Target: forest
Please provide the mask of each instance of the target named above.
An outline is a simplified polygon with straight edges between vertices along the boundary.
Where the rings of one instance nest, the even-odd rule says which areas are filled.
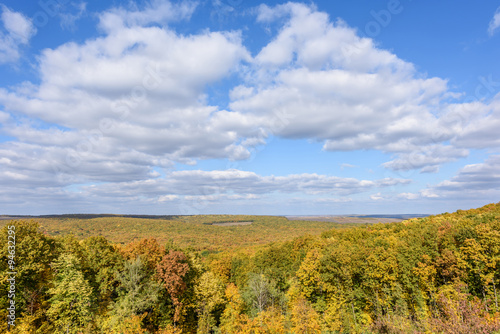
[[[347,225],[319,222],[287,221],[284,217],[232,216],[196,216],[163,220],[160,228],[158,222],[142,218],[106,217],[56,222],[50,219],[9,221],[5,223],[0,234],[0,308],[1,319],[8,319],[10,298],[8,292],[15,293],[15,325],[10,327],[7,320],[0,322],[0,333],[176,333],[249,333],[500,333],[499,281],[500,277],[500,202],[479,208],[390,223]],[[120,237],[109,228],[124,224],[130,233]],[[245,225],[215,226],[211,223],[252,222]],[[15,269],[15,287],[12,291],[12,273]],[[15,235],[15,249],[9,242]]]

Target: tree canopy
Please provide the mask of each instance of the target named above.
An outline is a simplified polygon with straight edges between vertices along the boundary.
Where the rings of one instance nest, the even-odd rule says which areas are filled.
[[[139,239],[126,244],[116,244],[100,235],[80,239],[72,236],[52,237],[43,233],[40,225],[32,221],[16,221],[9,223],[16,228],[16,280],[17,324],[10,329],[11,333],[317,333],[493,333],[500,330],[500,204],[492,204],[479,208],[393,223],[329,229],[318,235],[302,235],[291,240],[253,247],[243,244],[239,247],[209,251],[180,246],[171,240],[165,243],[153,238]],[[8,281],[8,228],[4,227],[0,234],[0,284],[6,292]],[[9,300],[3,293],[0,297],[0,313],[5,317]],[[1,323],[0,331],[7,332],[6,323]]]

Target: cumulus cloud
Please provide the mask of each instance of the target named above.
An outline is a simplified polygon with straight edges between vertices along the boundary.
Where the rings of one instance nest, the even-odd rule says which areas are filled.
[[[3,26],[3,30],[0,28],[0,64],[16,61],[20,56],[20,47],[23,45],[27,45],[32,36],[36,34],[36,29],[30,20],[22,14],[11,10],[4,5],[0,6],[1,13],[0,20]]]
[[[158,197],[158,202],[164,202],[177,200],[180,197],[176,195],[163,195]]]
[[[490,35],[490,36],[494,34],[497,31],[500,26],[500,6],[496,11],[492,19],[489,24],[488,28],[488,32]]]
[[[484,102],[477,102],[472,106],[465,105],[461,107],[466,110],[473,108],[476,112],[472,120],[464,120],[460,119],[458,123],[461,124],[459,134],[451,141],[454,146],[461,147],[474,148],[478,149],[485,148],[496,148],[500,147],[500,139],[498,135],[498,130],[500,127],[500,92],[488,103]],[[494,85],[500,86],[498,82]]]
[[[259,8],[258,21],[268,23],[279,19],[285,22],[275,38],[258,53],[253,61],[254,71],[245,85],[238,86],[233,91],[231,109],[241,113],[262,117],[257,121],[270,133],[286,138],[307,138],[323,142],[325,151],[347,151],[373,149],[396,154],[396,160],[383,166],[394,169],[420,169],[424,172],[437,165],[463,157],[468,152],[441,145],[457,135],[457,131],[442,122],[436,110],[448,110],[444,100],[452,96],[448,89],[446,80],[438,78],[428,78],[416,71],[413,65],[400,59],[394,54],[378,48],[371,39],[359,37],[355,31],[340,20],[332,22],[326,13],[318,12],[315,8],[304,4],[289,3],[272,7],[263,4]],[[421,156],[416,163],[407,163],[409,154],[417,150]],[[280,126],[275,126],[275,119],[281,120]],[[449,151],[444,155],[440,155],[440,151]]]
[[[57,48],[45,50],[40,57],[39,71],[42,80],[40,86],[24,85],[12,90],[0,89],[0,101],[7,110],[46,122],[67,128],[85,141],[86,133],[95,133],[99,138],[101,149],[115,147],[119,150],[130,150],[158,157],[174,159],[195,158],[222,158],[241,159],[248,158],[249,154],[245,146],[237,144],[240,137],[252,134],[242,130],[248,126],[240,126],[241,130],[238,134],[226,124],[232,122],[232,114],[209,105],[204,102],[204,90],[207,85],[218,81],[231,73],[241,61],[249,57],[247,50],[242,46],[240,36],[236,33],[203,32],[198,35],[182,36],[166,28],[133,26],[81,44],[71,43],[64,44]],[[21,130],[16,132],[23,140],[31,141]],[[134,12],[135,21],[140,21],[139,12]],[[56,131],[54,140],[59,138]],[[80,158],[85,159],[84,154],[80,154]],[[246,141],[247,146],[253,143]]]
[[[194,4],[185,2],[176,6],[161,0],[148,5],[143,9],[112,9],[100,15],[101,26],[106,20],[119,19],[124,29],[110,30],[103,36],[80,43],[69,42],[53,49],[45,49],[39,57],[38,69],[41,84],[25,83],[8,89],[0,87],[0,102],[6,110],[0,112],[2,134],[16,140],[0,143],[1,169],[0,181],[6,194],[13,191],[12,187],[25,190],[27,199],[35,195],[33,189],[38,189],[40,194],[51,188],[54,194],[69,192],[68,198],[78,201],[85,197],[72,191],[82,184],[95,183],[120,183],[159,178],[158,168],[170,168],[175,160],[190,164],[194,159],[215,158],[244,159],[249,157],[248,147],[262,142],[261,136],[245,118],[206,103],[205,88],[231,74],[242,61],[248,61],[250,57],[237,32],[204,32],[187,36],[181,35],[165,26],[157,26],[181,18],[187,18],[194,9]],[[12,17],[21,18],[4,8],[4,22],[13,31]],[[28,30],[17,27],[17,32],[25,41],[29,38]],[[167,203],[176,199],[167,195],[160,199]]]
[[[189,1],[176,4],[156,0],[142,8],[113,8],[99,15],[100,25],[107,32],[104,36],[81,43],[66,43],[54,49],[45,49],[39,58],[40,85],[25,84],[13,89],[0,89],[0,101],[7,111],[38,119],[56,126],[42,133],[25,125],[14,124],[9,127],[8,134],[29,145],[39,145],[38,152],[48,160],[54,158],[53,142],[66,143],[68,147],[60,147],[56,161],[63,167],[70,161],[79,168],[61,168],[76,171],[98,169],[107,157],[123,158],[138,155],[145,161],[173,161],[192,162],[198,159],[225,158],[238,160],[250,158],[249,148],[264,144],[270,134],[288,138],[306,138],[322,141],[326,151],[375,149],[396,154],[396,158],[383,166],[396,170],[420,169],[424,172],[435,171],[438,165],[465,156],[468,151],[438,144],[453,139],[455,130],[431,112],[447,92],[446,81],[436,78],[425,78],[416,73],[413,66],[387,51],[378,49],[371,39],[358,37],[356,31],[341,21],[332,23],[327,15],[307,5],[290,3],[276,7],[260,6],[257,20],[261,22],[285,18],[284,24],[276,37],[252,59],[238,32],[204,32],[184,37],[164,25],[172,20],[189,18],[197,5]],[[243,82],[230,92],[231,101],[229,110],[206,104],[205,87],[241,70],[241,63],[250,64],[242,76]],[[145,178],[149,172],[144,164],[138,164]]]

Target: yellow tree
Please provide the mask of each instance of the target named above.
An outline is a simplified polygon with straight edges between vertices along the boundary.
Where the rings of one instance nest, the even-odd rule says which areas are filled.
[[[172,325],[168,325],[167,327],[156,332],[156,334],[183,334],[183,332],[181,328],[175,327]]]
[[[413,269],[413,273],[419,278],[419,287],[423,294],[425,300],[430,301],[434,306],[436,301],[435,299],[436,289],[435,278],[436,280],[437,270],[433,264],[431,258],[427,255],[423,255],[421,262],[418,262],[416,267]]]
[[[145,263],[144,263],[149,272],[152,273],[157,265],[162,259],[162,255],[164,254],[164,248],[159,245],[158,241],[154,238],[144,238],[137,241],[132,242],[126,245],[122,250],[124,257],[129,260],[134,260],[137,256],[141,256]]]
[[[209,264],[210,271],[223,280],[224,283],[226,283],[230,280],[231,272],[232,258],[230,253],[224,253],[218,254],[213,258]]]
[[[493,226],[485,224],[481,224],[476,227],[476,232],[478,235],[478,242],[481,244],[483,253],[485,256],[485,271],[482,278],[490,293],[492,292],[495,304],[495,310],[499,311],[497,284],[497,272],[500,267],[500,232],[498,229],[500,224],[496,223],[497,226]]]
[[[292,323],[292,332],[296,334],[308,334],[321,333],[320,318],[318,313],[314,310],[309,302],[305,299],[300,297],[294,301],[292,305],[291,319]]]
[[[48,295],[47,288],[52,277],[51,263],[58,257],[59,250],[53,239],[47,236],[41,231],[38,223],[33,221],[13,221],[0,230],[0,286],[3,295],[0,299],[0,315],[4,320],[2,311],[7,309],[7,293],[3,293],[8,287],[9,272],[17,272],[15,279],[16,286],[15,301],[18,314],[23,313],[30,316],[34,326],[41,326],[43,318],[34,315],[40,315],[46,311]],[[5,323],[0,324],[0,332],[2,328]],[[14,240],[16,247],[13,246]]]
[[[274,306],[272,306],[267,309],[259,313],[253,322],[253,333],[258,334],[285,334],[285,317],[281,310]]]
[[[468,283],[470,288],[477,291],[475,293],[481,293],[484,299],[487,291],[486,287],[488,282],[488,273],[490,265],[490,260],[481,244],[475,239],[466,239],[460,249],[459,260],[459,266],[465,269],[469,272]]]
[[[345,299],[332,297],[328,300],[326,309],[323,315],[323,324],[326,331],[331,332],[341,332],[343,328],[343,324],[344,310]]]
[[[224,300],[224,286],[220,278],[216,277],[212,272],[209,271],[202,274],[195,287],[195,291],[198,307],[198,313],[199,317],[197,334],[209,334],[215,326],[215,320],[212,313],[216,307],[223,304]]]
[[[225,292],[225,296],[227,303],[223,313],[221,317],[220,325],[220,329],[222,334],[237,334],[245,332],[242,327],[246,323],[248,319],[246,316],[242,315],[244,304],[237,287],[232,283],[227,285]]]
[[[312,298],[316,294],[318,294],[320,289],[322,289],[321,284],[320,286],[321,276],[319,271],[320,263],[320,250],[316,248],[310,250],[307,254],[305,258],[302,262],[299,269],[296,274],[303,296],[309,300],[313,301]]]

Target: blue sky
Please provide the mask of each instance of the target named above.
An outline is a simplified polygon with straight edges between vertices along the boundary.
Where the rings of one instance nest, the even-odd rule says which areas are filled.
[[[0,11],[0,214],[107,213],[188,214],[213,213],[291,215],[326,214],[441,213],[480,206],[500,200],[500,67],[500,1],[473,3],[469,1],[330,1],[298,2],[237,0],[72,2],[61,0],[33,2],[3,1]]]

